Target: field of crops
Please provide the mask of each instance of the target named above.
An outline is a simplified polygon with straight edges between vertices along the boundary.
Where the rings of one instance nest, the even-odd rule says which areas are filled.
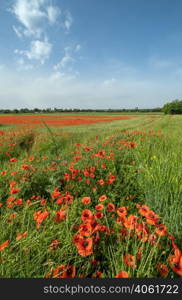
[[[0,241],[0,278],[7,278],[89,278],[96,277],[100,278],[127,277],[137,278],[160,277],[176,278],[182,276],[182,160],[181,154],[182,144],[182,116],[144,115],[73,115],[62,115],[26,115],[0,116],[0,226],[1,230]]]

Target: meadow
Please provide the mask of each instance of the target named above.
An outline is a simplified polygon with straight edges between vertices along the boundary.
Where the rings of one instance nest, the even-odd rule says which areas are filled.
[[[138,114],[132,115],[110,114],[85,114],[75,115],[71,114],[49,115],[14,115],[0,116],[0,228],[0,278],[90,278],[94,277],[101,278],[125,277],[140,278],[156,278],[161,277],[176,278],[182,276],[182,162],[181,154],[182,144],[182,116],[165,116],[161,114]]]

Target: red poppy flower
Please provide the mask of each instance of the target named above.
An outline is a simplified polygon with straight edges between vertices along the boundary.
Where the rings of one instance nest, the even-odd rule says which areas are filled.
[[[76,267],[74,266],[65,266],[63,273],[58,277],[61,278],[75,278],[76,276]]]
[[[103,204],[99,204],[95,206],[95,209],[99,211],[103,210],[104,209],[104,205]]]
[[[168,275],[169,271],[168,267],[166,267],[168,266],[164,264],[160,262],[160,263],[157,264],[157,268],[159,272],[162,277],[166,277]]]
[[[5,242],[0,245],[0,251],[2,251],[9,246],[9,240],[6,240]]]
[[[127,212],[127,207],[123,206],[124,207],[120,207],[117,209],[117,213],[119,217],[121,217],[126,216]]]
[[[102,272],[98,271],[96,271],[92,276],[92,278],[102,278],[102,274],[103,276]]]
[[[167,227],[163,224],[158,224],[160,225],[156,225],[155,233],[159,235],[160,236],[165,236],[167,233]]]
[[[86,209],[82,211],[82,213],[81,218],[83,222],[85,222],[91,220],[93,216],[93,213],[88,209]]]
[[[80,238],[77,245],[76,244],[78,252],[80,255],[85,257],[91,255],[93,252],[93,247],[92,249],[93,242],[92,238]]]
[[[145,243],[146,242],[147,242],[149,238],[148,231],[147,233],[144,229],[142,232],[137,233],[137,236],[140,241]]]
[[[107,198],[107,196],[105,195],[101,195],[99,198],[99,202],[102,202],[106,200]]]
[[[174,251],[174,255],[172,255],[169,257],[169,261],[171,265],[173,271],[177,274],[181,276],[182,276],[182,253],[180,249],[179,248],[175,248]]]
[[[64,210],[61,210],[57,211],[54,218],[55,222],[59,223],[60,222],[66,219],[67,215],[65,211]]]
[[[115,211],[115,205],[112,203],[108,203],[107,206],[107,211],[111,212]]]
[[[83,197],[81,201],[83,204],[89,204],[91,202],[91,198],[89,197]]]
[[[26,237],[27,236],[27,232],[22,233],[24,234],[18,233],[17,234],[16,239],[17,241],[21,240],[21,239]]]
[[[49,211],[45,210],[43,212],[41,211],[36,212],[33,214],[34,218],[34,220],[35,220],[37,224],[36,225],[37,228],[40,228],[41,223],[45,220],[43,219],[46,219],[49,215],[50,214]]]
[[[124,222],[124,226],[129,229],[134,229],[137,223],[138,217],[134,216],[135,215],[130,215]]]
[[[91,227],[90,223],[83,223],[85,224],[81,224],[79,228],[79,232],[81,236],[90,236],[92,232],[92,225]]]
[[[11,188],[15,186],[17,183],[16,181],[13,181],[9,184]]]
[[[95,215],[95,216],[96,219],[100,219],[104,217],[102,216],[104,216],[102,212],[98,211]]]
[[[18,160],[16,158],[12,158],[11,157],[10,162],[17,162]]]
[[[15,194],[19,192],[20,190],[20,188],[12,188],[10,192],[10,194]]]
[[[106,182],[102,179],[101,179],[97,181],[97,184],[101,185],[102,187],[105,183]]]
[[[127,266],[132,268],[136,268],[135,259],[135,257],[129,254],[125,254],[124,257],[124,262]]]
[[[128,273],[124,271],[120,271],[115,277],[116,278],[129,278],[129,277]]]
[[[151,225],[156,225],[156,224],[158,221],[159,216],[156,214],[151,210],[149,210],[146,214],[145,216],[146,218],[147,223]]]
[[[137,206],[138,210],[139,208],[139,213],[143,216],[145,217],[146,215],[150,210],[148,206],[146,205],[142,205],[141,207],[138,203]]]
[[[82,238],[84,237],[79,234],[78,234],[74,235],[74,236],[72,241],[75,246],[78,246],[79,244],[80,239],[84,239]]]
[[[53,193],[51,195],[52,198],[55,198],[60,197],[61,194],[56,188]]]

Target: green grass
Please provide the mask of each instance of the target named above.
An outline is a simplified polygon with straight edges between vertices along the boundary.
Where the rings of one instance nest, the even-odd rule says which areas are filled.
[[[123,206],[128,207],[128,215],[134,215],[138,217],[138,222],[146,221],[139,212],[135,204],[146,205],[159,216],[158,223],[167,225],[167,233],[175,235],[175,243],[179,248],[182,243],[182,212],[181,208],[182,194],[182,161],[181,157],[182,141],[181,131],[182,125],[182,117],[178,116],[171,117],[160,115],[152,120],[146,115],[142,115],[135,119],[72,127],[50,128],[46,126],[40,130],[25,131],[24,134],[8,137],[2,137],[0,154],[1,172],[0,179],[1,207],[0,225],[2,229],[0,237],[0,245],[8,240],[10,245],[0,252],[0,277],[43,277],[52,270],[61,265],[67,266],[71,265],[75,266],[77,271],[76,276],[92,277],[97,272],[101,272],[103,277],[114,277],[119,271],[127,271],[130,277],[161,277],[156,265],[160,262],[166,264],[169,270],[168,277],[179,277],[172,269],[167,257],[174,253],[168,235],[162,236],[156,235],[155,243],[151,245],[150,240],[144,242],[140,241],[134,229],[129,229],[125,237],[121,235],[120,229],[126,229],[124,225],[118,225],[116,221],[118,216],[116,211],[112,213],[107,211],[107,203],[115,204],[116,209]],[[95,207],[98,203],[98,199],[102,194],[107,196],[106,204],[104,204],[103,217],[97,222],[107,227],[112,233],[98,231],[99,241],[93,245],[93,253],[87,256],[81,256],[73,242],[73,238],[78,231],[79,226],[83,223],[81,219],[82,212],[86,207],[96,214]],[[58,205],[55,198],[51,196],[56,187],[63,196],[67,191],[75,198],[71,203]],[[34,217],[35,212],[45,210],[49,211],[49,216],[42,221],[40,228],[36,228]],[[66,211],[67,217],[59,223],[55,222],[55,213],[61,209]],[[124,256],[129,253],[135,258],[136,267],[129,267],[124,260]],[[14,181],[18,183],[14,186],[20,188],[20,192],[11,195],[10,183]],[[102,179],[106,182],[112,174],[116,179],[111,184],[99,185],[98,180]],[[135,143],[137,147],[131,148],[122,145],[121,140]],[[59,240],[59,247],[55,250],[51,250],[50,243],[54,240]],[[95,168],[93,177],[85,176],[83,172],[91,168]],[[91,198],[91,203],[87,205],[82,204],[81,199],[86,196]],[[101,158],[90,156],[103,150],[107,153]],[[27,231],[27,236],[18,241],[16,239],[17,233],[23,233]],[[156,226],[147,224],[150,234],[154,234]],[[72,169],[75,173],[68,182],[65,178],[65,173],[71,174]],[[143,247],[140,261],[136,259],[138,251]],[[130,134],[134,131],[141,131],[146,133],[145,135],[139,134]],[[18,158],[16,162],[9,162],[12,157]],[[18,213],[15,218],[11,220],[12,213]],[[22,199],[22,204],[15,203],[17,199]],[[98,262],[95,266],[90,261],[94,259]],[[41,203],[42,199],[47,200],[44,207]],[[11,201],[10,196],[14,196],[15,200]],[[91,183],[84,183],[88,178]],[[83,180],[75,179],[81,176]],[[13,170],[18,173],[12,175]],[[112,152],[115,156],[112,161]],[[101,167],[106,164],[106,169]],[[97,190],[92,189],[97,186]],[[158,136],[161,131],[162,135]],[[127,200],[130,195],[131,199]],[[158,247],[159,243],[162,248]],[[35,199],[31,199],[33,195]]]

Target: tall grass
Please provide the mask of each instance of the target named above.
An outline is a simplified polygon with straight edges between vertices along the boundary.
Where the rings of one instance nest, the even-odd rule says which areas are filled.
[[[139,240],[133,229],[128,229],[126,235],[118,230],[124,227],[116,223],[117,215],[116,210],[112,213],[107,210],[108,203],[112,203],[116,208],[127,207],[129,215],[134,215],[144,221],[136,208],[137,204],[146,204],[160,217],[159,221],[167,226],[168,234],[174,234],[178,248],[181,244],[182,220],[181,202],[182,198],[182,185],[181,181],[182,167],[181,151],[182,141],[180,134],[180,127],[182,123],[182,118],[178,117],[169,118],[160,116],[154,119],[150,119],[146,116],[131,120],[85,126],[69,127],[63,129],[47,127],[41,131],[28,132],[24,135],[14,136],[13,142],[3,137],[0,156],[2,160],[0,180],[1,206],[0,228],[1,226],[0,245],[5,241],[9,240],[9,246],[0,252],[0,277],[37,277],[54,276],[50,272],[59,266],[75,266],[77,271],[76,276],[97,277],[101,272],[103,277],[113,277],[122,270],[127,271],[130,277],[158,277],[162,275],[156,267],[158,262],[164,262],[169,268],[168,277],[176,277],[169,264],[168,257],[172,254],[171,241],[165,236],[158,236],[154,244]],[[95,208],[101,195],[108,196],[102,212],[104,216],[99,222],[108,228],[109,232],[99,231],[99,240],[94,246],[93,254],[86,256],[79,255],[73,239],[82,223],[81,217],[83,210],[87,208],[96,214]],[[56,201],[59,197],[52,197],[56,187],[63,196],[67,191],[75,199],[69,204],[58,205]],[[49,210],[49,216],[42,221],[40,228],[36,227],[34,216],[35,212]],[[68,181],[64,179],[65,174],[71,173],[73,169],[80,170],[81,181],[73,178]],[[62,222],[55,222],[55,215],[61,209],[66,212],[67,216]],[[125,257],[128,253],[134,257],[136,266],[132,267],[126,264]],[[102,179],[106,182],[112,174],[116,179],[110,184],[98,185],[98,180]],[[95,168],[93,177],[84,177],[83,172],[91,167]],[[105,155],[101,160],[91,155],[105,150]],[[53,240],[58,240],[58,246],[55,251],[49,246]],[[81,201],[85,197],[90,197],[92,202],[85,206]],[[14,186],[21,189],[18,193],[12,194],[12,182],[16,182]],[[122,141],[134,142],[134,147],[123,146]],[[27,232],[27,236],[17,240],[17,234]],[[153,235],[154,228],[149,224],[149,229]],[[18,204],[13,202],[19,199],[23,199]],[[161,131],[163,135],[159,136],[157,131]],[[86,178],[90,180],[89,184],[85,182]],[[10,196],[16,197],[11,202]],[[10,161],[15,157],[17,161]],[[148,131],[155,130],[154,134]],[[111,159],[114,152],[114,160]],[[140,253],[141,258],[137,259]]]

